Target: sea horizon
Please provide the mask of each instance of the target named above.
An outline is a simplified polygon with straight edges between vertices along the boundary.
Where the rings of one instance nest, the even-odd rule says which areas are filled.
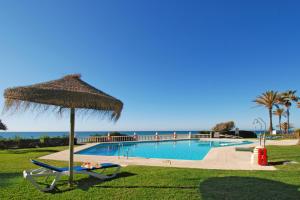
[[[108,133],[117,132],[128,135],[134,135],[135,132],[138,135],[155,135],[156,133],[163,135],[176,133],[177,134],[187,134],[191,131],[191,134],[195,134],[199,132],[199,131],[192,130],[194,131],[187,130],[181,131],[176,131],[172,130],[172,131],[75,131],[75,136],[78,138],[86,137],[91,136],[96,134],[98,135],[102,135],[104,136],[108,134]],[[4,132],[0,132],[0,138],[13,138],[18,137],[26,139],[31,138],[38,138],[43,136],[56,137],[61,137],[66,136],[70,133],[67,131],[8,131]]]
[[[176,134],[189,134],[191,131],[191,134],[195,134],[199,133],[199,130],[182,130],[178,131],[170,130],[166,130],[168,131],[75,131],[75,137],[80,138],[91,136],[96,135],[94,134],[106,136],[108,133],[117,132],[128,135],[134,135],[135,132],[138,135],[154,135],[157,133],[156,132],[160,135],[174,134],[172,133],[176,132]],[[54,137],[59,137],[68,136],[69,132],[67,131],[7,131],[3,132],[0,132],[0,138],[4,138],[8,139],[9,138],[13,138],[17,137],[26,139],[33,138],[33,139],[38,138],[45,136]],[[258,134],[265,131],[259,130],[248,130],[254,132]],[[211,131],[209,130],[200,130],[203,131]]]

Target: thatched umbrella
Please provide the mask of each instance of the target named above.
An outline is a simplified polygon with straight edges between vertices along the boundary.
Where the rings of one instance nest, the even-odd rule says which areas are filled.
[[[0,130],[7,130],[7,126],[5,124],[4,125],[0,119]]]
[[[26,110],[29,108],[40,108],[44,111],[50,109],[56,110],[60,113],[66,110],[70,110],[70,125],[69,146],[70,150],[69,169],[70,176],[69,177],[69,184],[72,185],[73,177],[73,162],[74,140],[75,112],[82,111],[96,113],[110,117],[110,119],[116,121],[120,116],[123,105],[123,103],[119,100],[93,87],[80,79],[80,75],[76,74],[74,75],[68,75],[60,79],[24,87],[19,87],[6,89],[4,93],[5,101],[5,110],[10,110],[17,111],[21,109]]]

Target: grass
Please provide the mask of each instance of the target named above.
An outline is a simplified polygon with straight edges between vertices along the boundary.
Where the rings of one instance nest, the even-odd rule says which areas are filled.
[[[51,147],[47,148],[10,150],[0,150],[0,199],[108,199],[116,199],[120,200],[125,199],[210,199],[214,200],[225,199],[299,199],[300,193],[300,164],[280,165],[277,166],[279,170],[275,171],[237,171],[215,170],[189,169],[135,166],[124,167],[120,176],[112,180],[104,182],[82,175],[76,175],[76,186],[70,190],[67,185],[67,176],[58,183],[58,189],[50,193],[43,193],[38,191],[27,181],[22,178],[22,170],[27,169],[31,169],[35,167],[29,161],[30,158],[37,158],[44,155],[65,149],[67,147]],[[300,163],[300,146],[284,146],[280,147],[268,146],[269,159],[276,164],[280,164],[284,161],[296,161]],[[67,162],[51,161],[46,162],[58,166],[67,166]]]

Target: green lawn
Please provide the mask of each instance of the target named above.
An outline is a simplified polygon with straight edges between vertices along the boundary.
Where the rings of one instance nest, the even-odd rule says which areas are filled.
[[[64,149],[65,147],[28,149],[0,151],[0,199],[90,199],[194,199],[281,199],[300,199],[300,164],[278,165],[278,171],[236,171],[214,170],[188,169],[172,168],[152,167],[132,166],[123,168],[120,176],[112,180],[104,182],[82,175],[76,175],[76,187],[72,189],[67,188],[67,177],[60,181],[58,185],[58,189],[50,193],[43,193],[38,191],[27,181],[22,178],[22,170],[36,168],[29,161],[30,158],[35,158]],[[300,146],[280,147],[268,146],[270,160],[279,164],[283,161],[291,160],[300,162]],[[67,166],[67,162],[47,161],[47,163],[60,166]]]

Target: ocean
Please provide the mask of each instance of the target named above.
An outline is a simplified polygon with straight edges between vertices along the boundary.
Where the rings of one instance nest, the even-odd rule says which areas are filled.
[[[55,132],[13,132],[5,131],[1,132],[0,133],[0,138],[13,138],[17,137],[24,138],[39,138],[43,136],[55,137],[62,136],[68,136],[68,132],[61,131]],[[158,132],[158,134],[173,134],[174,132],[175,131],[117,131],[123,134],[130,135],[134,135],[134,132],[138,135],[155,135],[156,132]],[[97,134],[98,135],[103,135],[103,136],[107,135],[109,131],[107,131],[78,131],[74,133],[77,138],[81,138]],[[199,132],[197,131],[176,131],[176,134],[187,134],[190,132],[193,134],[195,134]],[[110,132],[114,132],[112,131],[110,131]]]

